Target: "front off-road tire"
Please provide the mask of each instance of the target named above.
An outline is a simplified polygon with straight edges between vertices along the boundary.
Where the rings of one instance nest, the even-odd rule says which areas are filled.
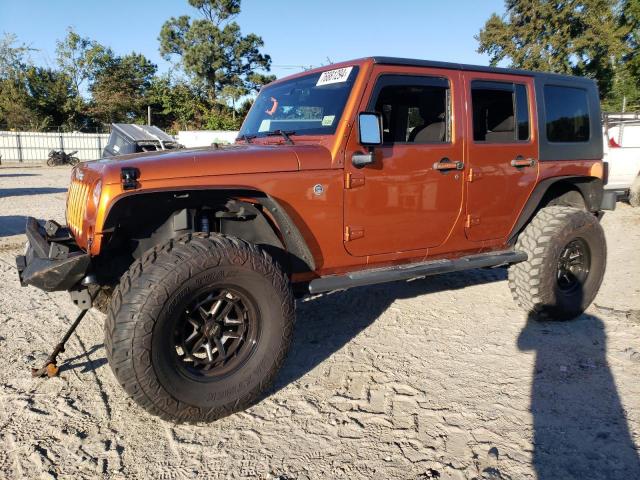
[[[149,412],[167,420],[192,423],[213,421],[251,405],[270,384],[283,361],[290,343],[294,320],[294,300],[288,279],[267,254],[253,245],[232,237],[204,234],[189,234],[148,251],[130,267],[113,293],[105,326],[105,345],[109,363],[117,380],[134,400]]]
[[[550,206],[541,209],[519,236],[516,245],[516,250],[526,252],[529,260],[510,266],[509,271],[509,286],[515,301],[533,317],[542,320],[567,320],[577,317],[588,307],[595,297],[601,284],[606,265],[606,244],[603,230],[597,218],[591,213],[581,209],[563,206]]]

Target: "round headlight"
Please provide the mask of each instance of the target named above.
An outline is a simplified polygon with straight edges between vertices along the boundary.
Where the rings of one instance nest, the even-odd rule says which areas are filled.
[[[94,208],[97,209],[100,201],[102,185],[102,181],[98,180],[94,186],[92,198]]]

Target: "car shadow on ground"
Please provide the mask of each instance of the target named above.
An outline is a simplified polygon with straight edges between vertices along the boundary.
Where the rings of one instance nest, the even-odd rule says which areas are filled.
[[[577,319],[567,322],[539,322],[530,315],[518,339],[518,347],[524,351],[536,351],[531,394],[531,411],[534,431],[533,466],[539,480],[566,479],[640,479],[640,458],[628,427],[626,414],[621,402],[614,379],[606,358],[607,349],[605,327],[601,319],[592,315],[584,314]]]
[[[595,316],[584,314],[575,320],[566,322],[540,322],[530,315],[518,339],[518,348],[523,351],[537,351],[531,394],[531,409],[534,430],[533,465],[540,480],[563,479],[640,479],[640,461],[606,356],[606,337],[603,320]],[[402,282],[354,289],[305,301],[298,303],[296,328],[290,353],[273,386],[270,395],[296,381],[328,358],[374,322],[397,299],[411,298],[440,291],[459,289],[473,285],[506,280],[506,269],[485,269],[441,275],[411,282]]]
[[[41,176],[41,174],[27,173],[0,173],[0,179],[5,178],[27,177],[34,176]]]
[[[273,389],[277,391],[300,378],[342,348],[361,332],[372,324],[398,299],[406,299],[446,290],[455,290],[478,284],[482,284],[506,280],[507,272],[506,268],[495,268],[466,271],[440,275],[408,282],[404,281],[352,289],[297,302],[296,323],[292,345],[284,365],[276,379]]]
[[[3,237],[11,236],[25,233],[25,228],[27,217],[20,215],[10,215],[8,216],[0,216],[0,238]]]
[[[24,188],[0,188],[0,198],[20,196],[33,195],[40,195],[47,194],[60,193],[67,192],[68,188],[46,187],[26,187]]]

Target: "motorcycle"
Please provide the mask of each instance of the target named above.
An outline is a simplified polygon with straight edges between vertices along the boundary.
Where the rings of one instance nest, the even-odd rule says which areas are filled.
[[[48,155],[47,164],[49,166],[70,165],[74,166],[78,164],[80,160],[74,156],[78,151],[72,151],[71,153],[67,153],[62,150],[51,150]]]

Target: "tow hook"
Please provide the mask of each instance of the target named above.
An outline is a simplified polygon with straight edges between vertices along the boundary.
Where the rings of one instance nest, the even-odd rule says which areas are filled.
[[[34,368],[31,371],[32,377],[52,377],[57,376],[59,372],[59,368],[57,364],[57,356],[61,353],[65,351],[65,345],[68,340],[79,324],[83,317],[84,317],[88,310],[86,309],[80,312],[71,326],[67,331],[60,342],[56,346],[53,351],[49,356],[42,367],[38,369]]]
[[[41,368],[31,368],[32,377],[53,377],[57,376],[59,372],[59,368],[57,364],[57,358],[59,354],[65,352],[65,344],[76,329],[83,318],[92,305],[92,298],[88,292],[88,288],[81,288],[71,292],[70,291],[72,300],[81,310],[73,323],[61,340],[55,347],[52,353],[50,354]],[[86,280],[90,277],[85,277]]]

